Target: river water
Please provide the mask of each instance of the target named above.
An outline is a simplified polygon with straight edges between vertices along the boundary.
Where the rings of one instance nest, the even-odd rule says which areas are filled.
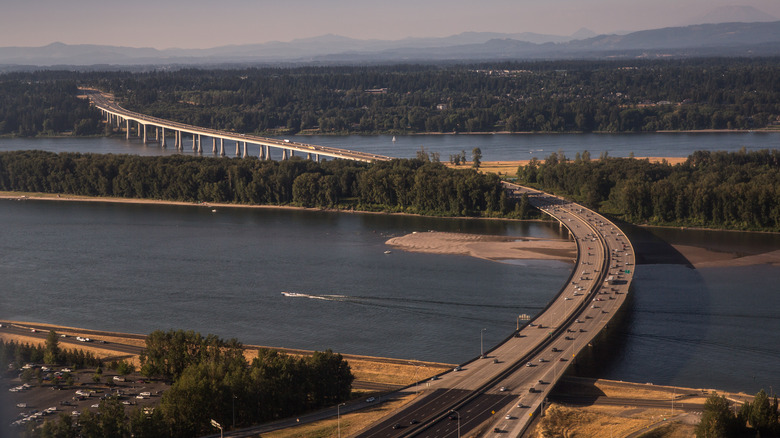
[[[421,148],[428,152],[438,152],[442,161],[448,161],[450,156],[465,151],[467,159],[471,161],[473,148],[480,147],[484,161],[542,159],[559,150],[570,158],[586,150],[596,159],[603,153],[613,157],[628,157],[632,152],[638,157],[685,157],[697,150],[726,151],[773,149],[780,149],[780,133],[746,132],[729,133],[664,133],[642,134],[482,134],[385,136],[292,136],[288,138],[301,142],[349,149],[400,158],[413,158]],[[144,155],[167,155],[180,153],[169,145],[167,149],[161,149],[158,145],[150,143],[145,145],[137,139],[129,140],[118,138],[73,139],[69,138],[35,139],[0,139],[0,151],[11,150],[38,149],[59,152],[126,153]],[[212,143],[206,136],[202,138],[203,155],[211,155]],[[185,136],[183,154],[193,154],[190,137]],[[228,156],[235,156],[235,143],[226,142],[225,149]],[[249,153],[255,156],[259,154],[259,147],[250,147]],[[281,158],[281,152],[272,148],[272,156],[277,159]]]
[[[144,334],[156,329],[191,329],[253,344],[319,350],[456,363],[478,355],[482,327],[486,349],[512,332],[518,313],[535,314],[557,293],[571,270],[571,263],[537,261],[495,262],[461,256],[429,255],[394,251],[386,255],[384,242],[394,235],[432,230],[556,238],[563,234],[556,224],[447,219],[266,209],[221,208],[216,213],[205,207],[23,201],[0,201],[0,317]],[[626,321],[595,374],[606,378],[752,392],[780,387],[776,366],[780,359],[780,268],[770,266],[694,269],[680,265],[648,264],[637,267],[632,302]],[[119,139],[0,139],[0,150],[31,149],[108,153],[160,154],[160,148]],[[747,233],[705,233],[653,230],[667,241],[754,253],[780,248],[778,236]],[[727,143],[713,149],[769,148],[780,136],[744,134],[704,137]],[[626,147],[609,155],[674,155],[669,152]],[[502,138],[498,136],[441,136],[457,141],[447,148],[462,149],[475,137]],[[535,141],[574,140],[575,135],[517,136]],[[409,143],[407,156],[414,155],[419,136],[398,138]],[[302,294],[294,298],[281,295],[282,291]],[[652,137],[641,144],[664,143]],[[756,137],[769,142],[746,143]],[[483,146],[484,160],[493,159]]]

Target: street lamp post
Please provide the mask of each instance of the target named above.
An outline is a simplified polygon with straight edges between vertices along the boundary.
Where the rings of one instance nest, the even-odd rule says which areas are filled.
[[[480,339],[481,343],[481,353],[480,357],[483,358],[485,357],[484,353],[483,342],[483,335],[486,330],[486,328],[482,328],[484,329],[481,329]]]
[[[460,438],[461,434],[460,433],[460,416],[458,411],[452,410],[449,412],[452,413],[456,414],[457,418],[457,437]]]
[[[220,431],[220,438],[224,437],[223,436],[223,430],[222,426],[218,422],[213,419],[211,419],[210,422],[212,426],[219,429]]]
[[[345,405],[347,403],[341,403],[337,405],[337,420],[338,438],[340,438],[341,437],[340,432],[340,407]]]
[[[232,426],[234,430],[235,428],[235,399],[237,398],[234,393],[232,396]]]

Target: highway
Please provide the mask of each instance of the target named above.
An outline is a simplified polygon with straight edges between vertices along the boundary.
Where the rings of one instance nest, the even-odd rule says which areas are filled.
[[[198,136],[202,135],[211,138],[278,148],[288,151],[293,151],[320,156],[366,162],[389,161],[391,157],[339,148],[330,147],[276,139],[194,126],[149,116],[127,110],[117,104],[108,96],[95,89],[80,88],[80,92],[87,96],[92,105],[106,113],[119,117],[127,121],[132,121],[145,126],[150,125],[176,132],[182,132]],[[236,149],[238,154],[238,144]]]
[[[539,191],[507,184],[506,188],[516,197],[527,194],[530,202],[565,226],[577,243],[578,258],[570,276],[556,298],[531,321],[494,348],[439,378],[425,383],[425,392],[401,410],[387,416],[356,436],[361,437],[454,437],[467,433],[482,436],[520,436],[537,413],[553,386],[579,354],[606,326],[625,300],[633,275],[634,253],[629,241],[616,226],[602,216],[579,205]]]

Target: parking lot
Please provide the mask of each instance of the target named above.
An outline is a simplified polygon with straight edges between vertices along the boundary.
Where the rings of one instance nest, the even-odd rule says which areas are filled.
[[[149,380],[136,373],[121,377],[111,370],[104,370],[99,384],[92,380],[96,369],[70,370],[60,367],[43,367],[35,364],[34,367],[40,368],[45,379],[40,385],[36,380],[25,384],[19,377],[2,380],[7,399],[11,402],[13,417],[7,420],[11,427],[24,427],[31,422],[41,423],[48,418],[52,419],[62,412],[72,415],[74,419],[87,410],[97,412],[100,401],[110,396],[118,396],[128,414],[135,408],[153,408],[159,403],[161,395],[170,386],[161,381]],[[62,380],[69,374],[73,379],[73,385],[68,385]]]

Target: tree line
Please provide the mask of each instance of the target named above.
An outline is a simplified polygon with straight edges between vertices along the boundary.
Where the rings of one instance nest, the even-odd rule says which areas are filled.
[[[101,360],[89,352],[79,349],[63,349],[58,347],[57,344],[35,345],[13,341],[4,341],[0,338],[0,365],[5,372],[10,373],[21,370],[24,365],[28,363],[46,363],[56,365],[66,365],[74,369],[82,368],[95,367],[101,365]],[[38,375],[30,375],[31,378],[38,378]]]
[[[266,161],[255,158],[217,158],[213,157],[109,155],[34,151],[0,152],[0,190],[169,200],[175,201],[248,204],[297,205],[307,207],[357,209],[365,211],[390,211],[445,216],[485,216],[512,215],[514,206],[507,198],[501,187],[501,180],[494,174],[481,174],[472,169],[462,170],[451,169],[423,154],[423,159],[403,159],[367,164],[341,160],[326,161],[321,163],[296,158],[283,161]]]
[[[629,222],[663,225],[712,227],[747,230],[780,231],[780,150],[747,151],[743,150],[738,153],[699,151],[692,154],[683,164],[671,165],[666,162],[656,163],[628,158],[610,158],[606,156],[593,161],[587,153],[577,154],[573,161],[561,153],[554,153],[542,162],[533,159],[528,165],[518,167],[518,182],[568,196],[604,212],[619,215]]]
[[[509,132],[630,132],[668,130],[731,129],[758,129],[777,123],[780,110],[780,58],[703,58],[682,60],[582,61],[539,61],[471,64],[302,67],[268,67],[225,69],[188,69],[143,72],[113,71],[47,71],[0,74],[0,135],[33,136],[67,132],[77,135],[92,135],[106,132],[99,113],[88,108],[87,102],[76,98],[78,85],[91,86],[115,94],[119,103],[132,110],[203,127],[259,134],[330,133]]]
[[[732,411],[728,401],[724,396],[714,393],[706,399],[700,423],[694,428],[697,438],[759,437],[767,437],[780,436],[780,424],[778,420],[779,412],[777,395],[770,399],[769,395],[762,389],[755,396],[752,402],[746,402],[740,408],[738,413]]]

